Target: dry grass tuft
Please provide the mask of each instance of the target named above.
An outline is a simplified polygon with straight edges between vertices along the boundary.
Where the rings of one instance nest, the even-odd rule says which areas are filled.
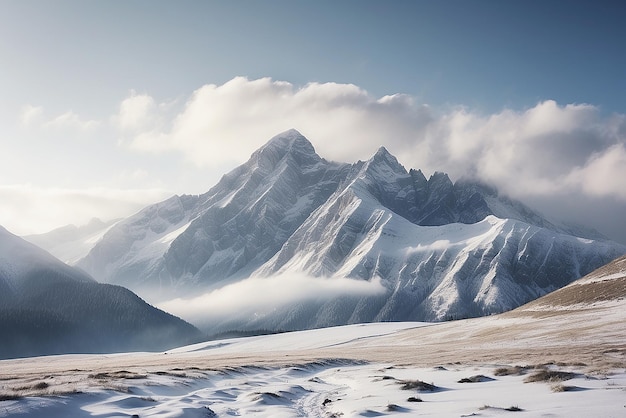
[[[505,411],[519,412],[524,410],[521,408],[515,405],[516,406],[507,407],[509,408],[504,408]]]
[[[20,392],[38,391],[45,389],[49,387],[48,383],[41,381],[43,382],[38,382],[38,383],[25,386],[18,386],[11,388],[13,391]]]
[[[495,407],[490,405],[484,405],[481,407],[479,407],[479,410],[495,409],[500,410],[512,412],[519,412],[524,410],[516,405],[505,408]]]
[[[402,412],[406,410],[406,409],[399,406],[395,404],[388,404],[387,407],[387,411],[390,412]]]
[[[23,397],[24,396],[16,393],[0,393],[0,401],[4,401],[15,400],[19,399]]]
[[[123,370],[121,371],[111,372],[109,373],[105,372],[87,375],[90,378],[102,380],[117,379],[142,379],[147,378],[147,374],[140,374]]]
[[[525,374],[528,368],[527,367],[519,366],[513,366],[511,367],[502,367],[495,369],[494,374],[496,376],[521,375]]]
[[[45,389],[49,387],[49,384],[45,382],[40,382],[36,384],[31,387],[36,390],[41,390]]]
[[[414,389],[420,391],[428,391],[432,392],[437,390],[440,388],[432,384],[431,384],[418,380],[404,380],[396,382],[401,385],[402,385],[400,389],[403,390],[412,390]]]
[[[373,380],[371,381],[377,382],[387,380],[397,380],[396,378],[392,376],[385,375],[383,376],[375,376]]]
[[[559,371],[556,371],[544,369],[545,370],[539,370],[525,378],[524,381],[525,383],[538,382],[559,382],[569,380],[574,378],[577,376],[575,373]]]
[[[562,392],[569,392],[583,390],[580,388],[581,387],[564,385],[559,383],[560,384],[555,384],[551,386],[552,393],[553,392],[557,392],[555,393]]]
[[[557,361],[556,366],[563,367],[585,367],[589,366],[585,363],[583,362],[558,362]]]
[[[183,372],[177,371],[158,371],[154,373],[154,374],[162,376],[168,376],[182,378],[186,378],[187,376],[187,374]]]
[[[460,379],[457,383],[476,383],[489,381],[493,381],[494,379],[490,377],[482,375],[475,375],[468,378],[464,378]]]
[[[102,381],[98,383],[96,387],[107,390],[110,390],[115,391],[121,393],[131,394],[133,393],[132,389],[128,386],[121,384],[115,383],[111,381]]]

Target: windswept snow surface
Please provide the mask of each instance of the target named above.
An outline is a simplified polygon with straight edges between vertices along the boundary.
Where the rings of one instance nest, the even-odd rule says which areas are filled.
[[[477,416],[486,417],[502,416],[517,407],[522,416],[583,417],[622,417],[626,373],[619,373],[599,379],[579,374],[562,384],[554,383],[552,387],[569,386],[568,392],[554,392],[548,383],[524,383],[525,376],[493,376],[496,365],[483,367],[469,367],[450,365],[433,368],[394,367],[388,364],[362,365],[336,360],[296,365],[284,368],[264,367],[243,367],[220,371],[187,371],[169,374],[133,379],[126,393],[109,390],[96,390],[77,395],[0,402],[0,417],[131,417],[216,417],[239,416],[268,417],[340,417],[412,416],[451,417]],[[431,382],[437,387],[434,391],[402,390],[403,382],[416,380]],[[477,375],[487,376],[488,381],[474,383],[458,383],[462,379]]]
[[[73,355],[6,361],[0,361],[0,373],[7,378],[0,383],[0,396],[17,393],[27,397],[0,401],[0,417],[209,417],[216,416],[303,417],[423,416],[444,417],[475,416],[487,417],[501,416],[516,408],[525,416],[587,417],[591,416],[614,417],[623,415],[626,371],[618,358],[595,364],[581,365],[574,353],[582,347],[570,348],[561,340],[534,342],[525,359],[513,364],[505,363],[521,353],[519,340],[503,351],[498,341],[489,341],[488,335],[502,326],[512,329],[526,322],[518,318],[499,324],[502,319],[487,317],[452,324],[402,323],[367,324],[201,343],[161,353],[133,353],[104,356],[79,356]],[[541,371],[572,373],[567,381],[525,383],[525,378]],[[442,355],[438,356],[436,350],[422,351],[430,345],[425,339],[430,337],[439,341]],[[498,375],[495,371],[516,364],[525,366],[508,375]],[[574,326],[567,321],[552,326],[540,325],[544,332],[554,331],[557,326]],[[601,331],[595,335],[595,344],[610,343]],[[532,350],[554,350],[554,357],[549,354],[534,355]],[[560,364],[535,366],[551,357]],[[475,376],[476,383],[460,383]],[[466,349],[473,344],[483,345],[473,350]],[[568,364],[560,363],[565,357],[570,359]],[[518,336],[522,341],[525,335],[523,330]]]

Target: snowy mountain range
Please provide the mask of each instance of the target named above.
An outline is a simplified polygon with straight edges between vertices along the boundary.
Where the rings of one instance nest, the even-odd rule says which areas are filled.
[[[118,221],[117,219],[105,222],[97,218],[93,218],[88,224],[82,226],[68,225],[58,228],[46,233],[24,236],[24,239],[44,249],[54,256],[67,263],[73,265],[86,255],[101,238],[108,229]]]
[[[509,310],[567,284],[626,252],[626,247],[581,230],[555,224],[518,201],[499,195],[495,189],[466,179],[453,183],[445,173],[435,173],[427,179],[420,170],[407,170],[383,147],[371,159],[353,164],[330,162],[317,155],[311,143],[294,129],[273,138],[245,163],[227,174],[205,194],[176,196],[148,207],[108,228],[99,240],[81,248],[83,256],[75,264],[103,282],[124,285],[155,302],[177,297],[190,298],[252,279],[306,277],[322,280],[348,279],[380,285],[380,291],[366,295],[342,292],[274,306],[270,311],[218,319],[209,315],[200,320],[206,329],[296,329],[361,322],[397,320],[436,320],[484,315]]]
[[[0,335],[2,339],[0,346],[0,358],[62,353],[84,353],[141,350],[160,350],[174,346],[183,341],[198,341],[203,335],[189,324],[148,304],[130,291],[119,286],[98,283],[86,273],[65,264],[43,250],[0,227]]]

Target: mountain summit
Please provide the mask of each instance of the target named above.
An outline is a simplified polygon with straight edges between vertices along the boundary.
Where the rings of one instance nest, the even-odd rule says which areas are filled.
[[[626,247],[608,241],[584,239],[571,235],[569,230],[556,226],[520,202],[501,196],[492,187],[467,180],[452,182],[445,173],[436,172],[427,179],[420,170],[407,170],[383,146],[368,160],[352,164],[331,162],[317,155],[311,143],[297,131],[289,130],[272,138],[245,163],[226,174],[209,192],[198,196],[176,196],[146,208],[112,226],[77,264],[100,281],[125,285],[154,301],[177,297],[191,297],[251,278],[297,275],[326,280],[347,278],[367,282],[379,280],[384,291],[374,295],[346,295],[275,307],[272,313],[217,324],[208,317],[206,327],[216,331],[228,329],[291,329],[377,320],[435,320],[482,315],[509,310],[565,285],[626,252]]]

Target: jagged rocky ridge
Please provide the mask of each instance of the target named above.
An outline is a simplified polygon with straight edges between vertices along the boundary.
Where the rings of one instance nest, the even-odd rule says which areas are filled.
[[[346,277],[363,280],[381,277],[386,293],[366,298],[348,296],[290,306],[277,306],[273,315],[231,323],[212,324],[216,331],[231,328],[257,328],[290,329],[378,320],[437,320],[482,315],[509,310],[569,283],[626,252],[625,247],[615,243],[571,236],[572,230],[555,225],[521,203],[499,195],[495,189],[467,179],[453,183],[446,174],[436,173],[427,179],[420,170],[407,170],[383,147],[369,160],[348,164],[327,161],[316,154],[311,143],[294,129],[276,136],[252,155],[249,161],[224,176],[212,189],[200,196],[176,196],[149,207],[113,226],[78,264],[100,281],[125,285],[154,301],[195,295],[253,276],[304,274],[316,277]]]
[[[185,342],[200,341],[204,336],[196,328],[180,319],[149,305],[124,287],[98,283],[86,273],[65,264],[39,248],[10,233],[0,226],[0,334],[2,342],[0,346],[0,358],[23,357],[67,353],[103,353],[117,351],[150,351],[167,349]]]

